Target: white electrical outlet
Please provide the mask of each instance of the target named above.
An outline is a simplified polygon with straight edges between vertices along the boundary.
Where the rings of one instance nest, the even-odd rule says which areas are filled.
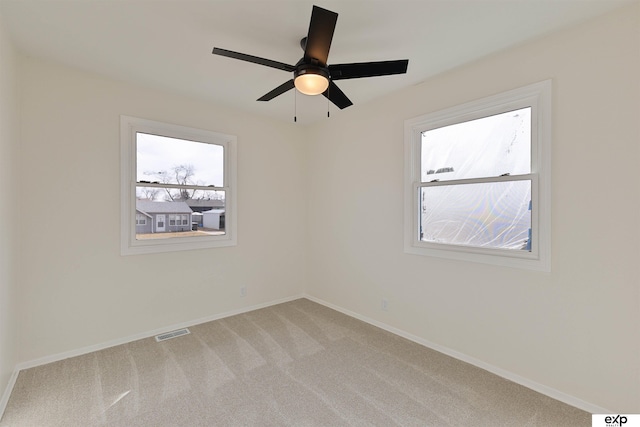
[[[240,289],[240,295],[241,297],[245,297],[247,293],[247,288],[246,286],[242,286]]]
[[[382,299],[381,304],[381,309],[384,311],[388,311],[389,305],[389,303],[387,299]]]

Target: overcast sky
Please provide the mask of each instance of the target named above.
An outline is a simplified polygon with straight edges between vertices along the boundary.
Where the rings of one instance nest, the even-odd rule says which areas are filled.
[[[223,168],[224,162],[223,146],[212,144],[195,142],[147,134],[137,133],[137,181],[158,181],[158,172],[165,171],[169,172],[176,166],[193,164],[195,174],[192,180],[194,184],[207,186],[211,184],[222,188],[224,172]]]

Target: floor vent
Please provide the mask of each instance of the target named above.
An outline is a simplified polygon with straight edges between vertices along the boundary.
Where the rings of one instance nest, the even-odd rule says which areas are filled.
[[[184,335],[190,334],[190,331],[186,328],[182,328],[184,329],[181,329],[169,332],[155,336],[155,341],[159,342]]]

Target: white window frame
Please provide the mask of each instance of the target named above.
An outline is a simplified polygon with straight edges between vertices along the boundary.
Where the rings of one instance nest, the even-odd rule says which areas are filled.
[[[168,252],[232,246],[237,245],[237,140],[236,136],[216,132],[122,115],[120,119],[121,141],[121,255],[129,255]],[[136,190],[136,133],[143,133],[224,146],[224,180],[223,187],[192,187],[209,191],[214,190],[225,191],[225,213],[227,220],[225,224],[225,234],[219,235],[188,237],[175,237],[163,239],[136,240],[135,198]]]
[[[404,128],[404,253],[429,256],[551,272],[551,89],[551,80],[547,80],[503,93],[424,115],[405,121]],[[420,188],[425,185],[421,182],[421,153],[422,133],[429,130],[490,116],[531,106],[531,173],[524,178],[531,180],[532,206],[531,218],[532,238],[531,251],[482,248],[421,241],[419,235],[420,207]],[[513,176],[494,179],[494,181],[513,180]],[[486,179],[471,180],[468,183],[486,181]]]

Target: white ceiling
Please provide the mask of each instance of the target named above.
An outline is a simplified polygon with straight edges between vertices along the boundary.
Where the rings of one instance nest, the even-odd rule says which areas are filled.
[[[288,92],[269,102],[255,102],[258,98],[292,77],[288,72],[210,54],[214,46],[295,65],[303,54],[298,42],[306,35],[313,4],[338,12],[339,16],[329,56],[329,64],[400,59],[409,59],[408,73],[402,75],[338,81],[338,85],[355,104],[350,109],[396,90],[414,85],[444,71],[508,47],[593,17],[635,0],[389,0],[383,1],[227,0],[0,0],[0,16],[4,27],[17,47],[26,54],[49,59],[116,79],[206,99],[216,103],[290,122],[294,112],[294,91]],[[298,123],[310,123],[326,116],[327,102],[323,96],[309,97],[297,94]],[[342,113],[331,105],[332,117]]]

